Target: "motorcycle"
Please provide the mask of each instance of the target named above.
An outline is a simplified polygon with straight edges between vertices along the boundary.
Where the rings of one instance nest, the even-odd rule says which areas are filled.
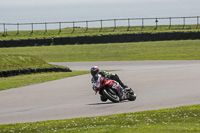
[[[99,74],[96,76],[98,76],[96,82],[92,84],[94,88],[93,89],[97,92],[95,93],[99,92],[99,94],[103,96],[103,97],[107,99],[103,100],[106,101],[108,99],[113,102],[116,103],[122,101],[121,97],[119,93],[119,89],[121,89],[121,87],[119,83],[117,81],[109,79],[105,79],[105,77],[104,77]],[[135,101],[136,99],[136,95],[131,88],[127,88],[129,89],[122,89],[123,92],[121,92],[126,94],[126,99],[124,100]]]

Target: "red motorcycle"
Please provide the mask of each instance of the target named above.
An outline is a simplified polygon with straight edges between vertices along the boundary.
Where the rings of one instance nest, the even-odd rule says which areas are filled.
[[[136,95],[131,88],[125,89],[121,89],[121,87],[119,83],[117,81],[109,79],[105,79],[104,77],[99,74],[98,75],[97,79],[95,83],[93,83],[94,90],[97,92],[95,93],[99,92],[99,94],[106,98],[115,103],[122,101],[121,97],[119,93],[119,89],[123,90],[122,91],[122,94],[126,93],[126,99],[124,100],[134,101],[136,99]]]

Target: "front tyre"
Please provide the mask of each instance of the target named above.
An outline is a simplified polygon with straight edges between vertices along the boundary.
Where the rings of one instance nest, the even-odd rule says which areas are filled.
[[[128,100],[131,101],[135,101],[137,96],[135,93],[133,94],[129,94],[129,96]]]
[[[104,89],[102,92],[102,93],[106,98],[115,103],[121,102],[120,101],[120,100],[119,96],[116,94],[117,93],[110,88],[106,88],[108,89]]]

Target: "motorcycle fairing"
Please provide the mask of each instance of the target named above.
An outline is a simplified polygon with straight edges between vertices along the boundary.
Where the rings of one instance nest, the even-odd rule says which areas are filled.
[[[105,80],[105,79],[102,75],[98,74],[97,77],[98,75],[98,80],[97,78],[96,82],[93,83],[93,85],[95,88],[96,89],[100,90],[101,88],[107,85],[111,88],[114,89],[116,89],[118,91],[120,87],[119,83],[114,80],[109,80],[111,79]]]

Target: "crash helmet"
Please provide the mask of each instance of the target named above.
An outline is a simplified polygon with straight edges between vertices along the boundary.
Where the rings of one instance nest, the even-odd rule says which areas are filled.
[[[99,67],[97,66],[93,66],[90,71],[91,71],[91,74],[93,77],[99,73]]]

